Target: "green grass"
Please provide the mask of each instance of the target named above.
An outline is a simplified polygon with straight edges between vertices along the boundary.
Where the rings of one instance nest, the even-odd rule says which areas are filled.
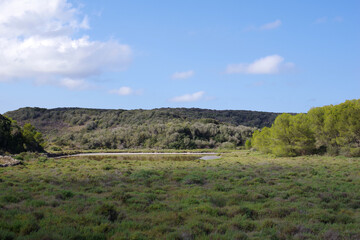
[[[24,165],[0,169],[0,239],[171,239],[360,239],[360,158],[314,156],[290,158],[275,158],[245,151],[224,154],[221,159],[204,161],[188,156],[150,156],[88,157],[61,159],[43,159],[39,161],[24,161]]]

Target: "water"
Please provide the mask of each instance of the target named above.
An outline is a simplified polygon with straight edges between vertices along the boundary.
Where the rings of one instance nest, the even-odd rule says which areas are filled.
[[[199,160],[201,156],[197,155],[124,155],[104,156],[98,156],[94,155],[92,156],[77,156],[74,158],[86,158],[99,161],[111,159],[116,159],[120,161],[190,161]]]
[[[170,155],[162,154],[146,154],[116,155],[85,155],[80,154],[78,155],[74,155],[69,157],[76,158],[83,158],[85,157],[92,160],[96,160],[98,161],[110,159],[124,160],[126,161],[130,160],[130,161],[134,160],[141,161],[184,161],[205,160],[209,160],[218,159],[221,157],[219,156],[209,155],[203,156],[195,154],[191,155],[192,154],[168,154]]]
[[[204,156],[199,159],[204,160],[211,160],[218,159],[221,157],[219,156]]]

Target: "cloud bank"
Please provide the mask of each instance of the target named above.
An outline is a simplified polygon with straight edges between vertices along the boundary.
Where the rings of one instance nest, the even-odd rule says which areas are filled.
[[[284,58],[278,55],[271,55],[255,60],[254,62],[250,63],[229,64],[226,69],[225,72],[228,74],[276,74],[284,70],[295,67],[293,63],[284,63]]]
[[[170,100],[170,101],[175,102],[192,102],[200,100],[204,95],[205,93],[204,91],[200,91],[192,94],[187,94],[180,96],[175,97]]]
[[[45,84],[51,84],[65,87],[69,89],[83,89],[87,84],[85,79],[102,73],[107,70],[125,70],[132,61],[132,51],[129,45],[119,44],[116,40],[104,41],[92,41],[89,36],[73,37],[78,31],[89,29],[88,17],[82,15],[79,9],[73,6],[65,0],[54,0],[50,1],[36,0],[1,0],[0,5],[0,81],[12,81],[16,79],[26,79]]]

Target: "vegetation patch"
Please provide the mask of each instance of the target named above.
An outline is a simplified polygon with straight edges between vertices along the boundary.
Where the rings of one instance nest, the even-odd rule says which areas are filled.
[[[47,142],[46,150],[54,153],[72,150],[96,150],[103,149],[107,150],[116,149],[168,149],[211,149],[218,148],[230,150],[245,144],[255,129],[271,125],[278,114],[252,111],[220,110],[173,108],[167,108],[148,110],[116,110],[69,108],[48,109],[38,108],[22,108],[15,111],[7,112],[6,115],[16,120],[22,125],[29,123],[36,127],[44,136]]]
[[[293,156],[317,154],[342,155],[350,157],[360,157],[360,99],[356,100],[350,100],[335,106],[331,105],[317,108],[313,108],[306,114],[289,115],[285,113],[278,116],[271,127],[265,127],[261,130],[254,131],[250,145],[249,141],[246,146],[252,145],[254,148],[266,153],[271,153],[277,156]]]
[[[12,153],[18,153],[26,151],[35,151],[42,152],[45,145],[45,143],[41,133],[37,131],[34,126],[29,123],[25,123],[23,127],[20,127],[15,120],[13,120],[0,114],[0,154],[9,152]]]
[[[341,239],[348,240],[358,239],[360,235],[360,178],[359,158],[320,156],[284,158],[277,158],[248,151],[238,151],[224,154],[221,159],[206,161],[198,161],[186,156],[160,156],[143,157],[135,156],[121,158],[105,156],[41,160],[41,155],[31,154],[22,154],[23,164],[9,168],[0,168],[0,239],[174,239]]]

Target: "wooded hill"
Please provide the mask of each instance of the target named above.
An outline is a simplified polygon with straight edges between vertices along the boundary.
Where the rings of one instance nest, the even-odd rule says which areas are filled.
[[[43,134],[48,144],[47,149],[53,150],[78,149],[99,149],[106,148],[110,149],[133,148],[166,148],[183,149],[224,147],[230,148],[243,145],[255,129],[271,125],[279,113],[232,110],[214,110],[191,108],[164,108],[149,110],[112,110],[100,109],[66,108],[47,109],[41,108],[22,108],[15,111],[8,112],[4,114],[15,120],[21,125],[30,123]]]

